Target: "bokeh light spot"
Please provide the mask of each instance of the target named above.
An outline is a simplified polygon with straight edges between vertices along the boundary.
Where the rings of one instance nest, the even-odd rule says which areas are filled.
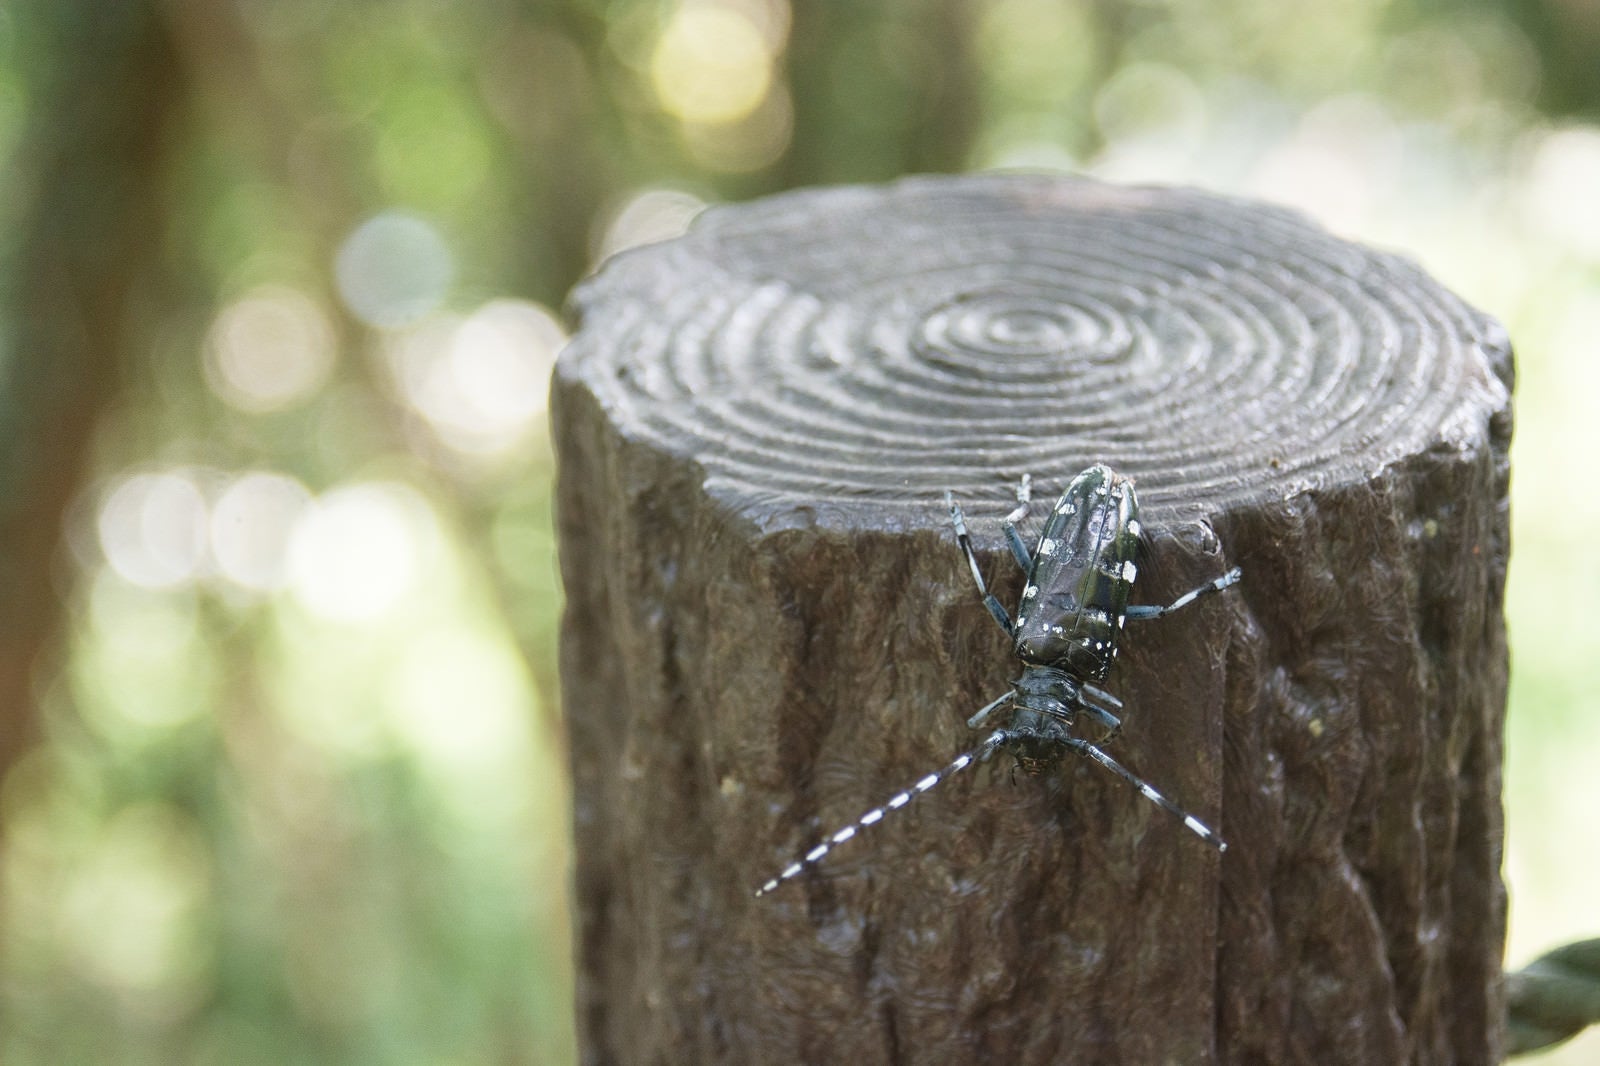
[[[437,531],[431,507],[413,490],[399,483],[369,482],[339,488],[320,496],[303,509],[289,537],[287,574],[293,594],[311,612],[329,620],[352,622],[373,619],[392,607],[417,585],[424,558]]]
[[[1590,126],[1576,126],[1551,132],[1540,138],[1532,157],[1527,180],[1520,197],[1523,213],[1545,238],[1594,263],[1600,263],[1600,197],[1595,196],[1600,187],[1600,129]]]
[[[737,122],[752,113],[761,103],[773,81],[774,50],[756,22],[739,8],[706,2],[688,2],[679,6],[669,20],[657,44],[651,63],[652,85],[664,110],[685,122],[712,124]]]
[[[270,590],[282,583],[291,529],[310,499],[310,492],[296,480],[280,474],[253,472],[240,476],[221,493],[212,510],[210,528],[212,550],[219,573],[237,584],[256,591]]]
[[[335,266],[339,292],[352,313],[370,325],[392,329],[415,322],[434,310],[443,300],[454,275],[454,263],[449,248],[437,229],[425,219],[401,211],[386,211],[366,220],[351,233],[337,253]]]
[[[130,584],[109,567],[99,567],[88,582],[85,621],[74,636],[72,664],[63,689],[73,703],[75,717],[107,743],[149,757],[164,744],[199,735],[184,729],[216,713],[215,661],[201,623],[201,597],[193,590],[153,590]]]
[[[612,217],[599,238],[596,258],[599,262],[621,251],[673,238],[684,234],[693,220],[707,206],[703,200],[687,192],[665,188],[651,188],[635,193]]]
[[[1185,73],[1167,64],[1146,62],[1130,64],[1117,71],[1100,89],[1094,99],[1094,117],[1107,143],[1137,138],[1167,138],[1189,142],[1203,135],[1206,117],[1205,101],[1197,86]]]
[[[443,325],[434,323],[396,340],[391,351],[406,399],[423,415],[441,439],[459,451],[483,454],[502,453],[520,442],[546,410],[550,375],[558,352],[568,335],[550,311],[535,303],[511,300],[491,301],[465,319]]]
[[[793,131],[793,106],[788,92],[782,85],[774,85],[758,107],[738,122],[721,124],[685,123],[682,133],[689,154],[707,169],[728,173],[743,173],[759,170],[776,163],[791,143]]]
[[[1366,95],[1355,94],[1329,99],[1303,115],[1293,135],[1273,147],[1257,164],[1249,183],[1254,194],[1307,211],[1335,232],[1362,232],[1384,194],[1398,185],[1391,177],[1401,165],[1402,137],[1384,102]]]
[[[491,176],[494,159],[487,128],[465,99],[442,83],[433,82],[396,88],[386,106],[373,157],[385,191],[396,201],[448,210],[480,197]]]
[[[99,509],[97,525],[101,547],[109,564],[123,579],[145,588],[169,588],[189,582],[200,576],[206,560],[208,510],[205,497],[193,478],[184,472],[143,472],[122,478],[109,493]]]
[[[450,777],[455,788],[470,788],[476,782],[502,789],[505,783],[500,771],[509,766],[522,766],[528,755],[531,696],[525,670],[511,645],[488,634],[459,629],[446,632],[427,632],[414,640],[391,677],[386,697],[397,729],[409,747]],[[494,780],[482,781],[486,773]]]
[[[204,368],[209,385],[218,396],[241,411],[259,412],[280,409],[307,398],[326,380],[334,362],[334,334],[325,314],[313,300],[294,289],[265,285],[224,308],[211,326],[205,347]]]
[[[108,823],[80,872],[62,899],[63,923],[77,954],[79,964],[97,979],[133,992],[166,992],[180,996],[195,989],[195,982],[210,962],[203,948],[202,916],[210,895],[210,870],[206,851],[191,820],[168,805],[149,803],[127,807]]]

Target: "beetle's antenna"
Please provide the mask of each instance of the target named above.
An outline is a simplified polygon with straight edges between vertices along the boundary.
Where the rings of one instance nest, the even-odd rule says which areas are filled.
[[[1227,850],[1227,845],[1221,837],[1197,818],[1168,799],[1147,782],[1137,776],[1118,763],[1094,744],[1074,738],[1065,742],[1119,776],[1139,790],[1144,797],[1181,819],[1190,830],[1222,852]]]
[[[893,796],[883,805],[867,812],[854,822],[834,833],[756,890],[755,897],[765,895],[820,861],[833,847],[850,839],[861,830],[882,820],[887,812],[906,807],[915,796],[930,790],[947,777],[989,757],[1005,738],[1004,730],[997,730],[976,748],[961,755],[941,770],[928,774],[909,788]]]

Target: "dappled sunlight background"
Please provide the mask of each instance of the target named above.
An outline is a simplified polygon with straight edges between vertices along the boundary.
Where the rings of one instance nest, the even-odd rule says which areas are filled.
[[[0,11],[0,216],[0,275],[10,293],[44,285],[17,251],[28,234],[68,232],[50,211],[55,136],[75,121],[51,89],[75,43],[140,29],[161,44],[139,76],[174,78],[166,123],[140,110],[124,119],[140,135],[106,150],[157,153],[159,238],[103,269],[134,281],[117,355],[117,385],[91,422],[58,553],[35,561],[53,574],[61,639],[35,672],[36,738],[0,784],[0,1059],[7,1063],[574,1062],[567,785],[553,651],[560,607],[550,515],[549,373],[569,330],[564,294],[608,256],[680,233],[706,205],[818,182],[885,180],[906,172],[1024,166],[1067,169],[1121,181],[1188,183],[1298,207],[1349,237],[1401,250],[1509,326],[1519,354],[1511,615],[1514,667],[1506,782],[1512,966],[1560,942],[1600,934],[1592,812],[1600,808],[1600,625],[1599,419],[1600,195],[1600,19],[1579,4],[1380,0],[1306,7],[1259,0],[1094,5],[1054,0],[915,0],[891,5],[742,0],[483,0],[357,5],[136,0],[108,24],[92,3],[23,0]],[[0,324],[10,380],[49,369],[14,333],[53,304],[17,300]],[[1542,1061],[1577,1064],[1600,1055],[1592,1034]]]

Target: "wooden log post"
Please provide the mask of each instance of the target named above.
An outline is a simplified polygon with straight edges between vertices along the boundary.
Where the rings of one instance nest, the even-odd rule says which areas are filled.
[[[983,176],[801,192],[708,213],[686,238],[619,256],[574,295],[580,326],[555,375],[559,534],[567,604],[561,662],[575,792],[581,1045],[586,1063],[1473,1063],[1497,1061],[1502,1047],[1501,727],[1507,672],[1501,597],[1508,547],[1509,348],[1502,331],[1403,260],[1336,239],[1292,212],[1198,193],[1048,177]],[[981,740],[964,721],[1021,673],[1009,644],[978,599],[941,501],[947,487],[964,503],[989,581],[1010,607],[1023,584],[999,531],[1024,472],[1051,501],[1073,474],[1098,461],[1136,479],[1146,540],[1134,602],[1159,603],[1238,564],[1241,583],[1169,617],[1130,624],[1106,687],[1126,704],[1114,755],[1225,835],[1222,856],[1100,766],[1076,757],[1046,777],[1015,776],[1004,756],[959,775],[836,848],[824,862],[757,900],[751,891],[809,848]]]

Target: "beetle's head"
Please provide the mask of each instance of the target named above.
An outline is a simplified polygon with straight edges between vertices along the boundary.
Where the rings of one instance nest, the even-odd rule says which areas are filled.
[[[1058,741],[1036,736],[1012,737],[1009,746],[1017,767],[1027,776],[1038,776],[1059,762],[1064,751]]]

